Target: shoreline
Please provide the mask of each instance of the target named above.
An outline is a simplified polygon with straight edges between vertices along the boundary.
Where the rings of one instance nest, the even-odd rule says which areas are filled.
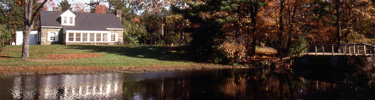
[[[227,65],[219,65],[201,64],[197,64],[197,65],[165,66],[166,65],[145,66],[122,66],[116,67],[94,66],[0,66],[0,76],[3,77],[23,76],[26,75],[44,75],[65,74],[88,74],[107,73],[138,73],[157,72],[178,71],[194,71],[205,70],[222,69],[226,69],[241,68]]]

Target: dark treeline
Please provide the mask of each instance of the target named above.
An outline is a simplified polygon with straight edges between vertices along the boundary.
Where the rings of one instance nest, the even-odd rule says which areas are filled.
[[[202,2],[188,2],[189,7],[184,9],[177,7],[172,7],[172,11],[182,15],[191,22],[190,28],[192,40],[190,44],[193,49],[195,54],[203,60],[227,63],[247,62],[253,56],[257,54],[256,47],[266,46],[274,48],[278,51],[278,56],[281,57],[289,56],[303,52],[308,44],[330,44],[353,43],[372,43],[375,35],[373,34],[374,28],[374,6],[373,1],[367,0],[211,0]]]
[[[64,9],[71,9],[76,12],[90,13],[116,13],[117,9],[123,12],[121,20],[124,27],[124,44],[133,45],[143,44],[148,45],[186,45],[190,47],[192,52],[198,60],[220,63],[230,63],[247,62],[254,55],[256,55],[256,48],[265,46],[275,48],[278,52],[278,57],[284,57],[300,53],[310,44],[329,44],[352,43],[372,43],[375,36],[374,19],[375,9],[374,0],[108,0],[104,2],[96,1],[95,0],[90,3],[79,3],[69,4],[68,0],[62,0],[58,5]],[[0,38],[2,43],[9,43],[9,41],[13,41],[14,31],[23,29],[23,15],[21,0],[0,0]],[[53,1],[49,1],[45,6],[47,10],[55,5],[48,5]],[[85,10],[86,6],[90,8],[90,11]],[[36,3],[44,0],[34,0]]]

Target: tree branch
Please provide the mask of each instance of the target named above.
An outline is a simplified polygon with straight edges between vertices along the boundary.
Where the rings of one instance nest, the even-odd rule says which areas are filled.
[[[26,0],[24,0],[24,7],[25,5],[24,10],[24,17],[25,15],[24,20],[24,24],[28,26],[29,25],[29,21],[27,20],[30,19],[26,17],[28,17],[28,10],[29,12],[28,7],[28,1]]]
[[[36,15],[39,11],[44,5],[47,1],[48,0],[44,0],[43,2],[36,10],[33,14],[32,18],[31,19],[31,23],[34,23],[36,16]],[[30,23],[30,25],[31,25],[31,24]]]
[[[29,26],[32,26],[33,21],[29,18],[32,18],[32,14],[33,10],[32,8],[33,2],[32,0],[27,0],[29,1],[28,4],[28,12],[27,13]]]

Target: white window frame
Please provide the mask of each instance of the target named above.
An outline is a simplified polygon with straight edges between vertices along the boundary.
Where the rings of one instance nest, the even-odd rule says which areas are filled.
[[[98,41],[97,39],[98,37],[95,37],[96,41],[97,42],[104,42],[102,41],[103,39],[103,33],[97,33],[96,32],[96,36],[99,36],[97,34],[100,34],[100,40]]]
[[[69,19],[69,24],[73,25],[74,21],[74,17],[70,16]]]
[[[75,38],[74,41],[77,41],[77,34],[80,34],[79,39],[80,41],[77,42],[81,42],[82,40],[82,32],[75,32],[74,35],[75,35],[74,38]]]
[[[86,41],[83,41],[83,36],[84,38],[83,34],[86,32],[81,32],[81,41],[84,42],[89,42],[89,33],[86,33],[87,37],[86,35]]]
[[[62,16],[61,20],[62,18],[62,25],[75,25],[75,17],[73,16]],[[71,22],[70,18],[72,18],[72,23],[69,22]],[[65,22],[66,20],[66,24]]]
[[[111,33],[108,31],[89,31],[81,30],[83,31],[79,30],[66,30],[66,41],[69,42],[97,42],[101,43],[110,42],[117,42],[118,40],[118,33]],[[81,35],[81,37],[80,41],[76,41],[76,33],[81,33],[80,37]],[[83,33],[88,33],[87,36],[87,41],[82,41],[83,37]],[[110,40],[111,36],[110,34],[115,34],[116,39],[115,40],[117,41],[112,41]],[[69,33],[73,33],[74,34],[73,37],[73,41],[69,41]],[[98,41],[96,35],[96,34],[100,33],[101,35],[101,41]],[[89,33],[94,33],[94,41],[90,41],[90,38],[91,34]],[[103,37],[103,33],[106,33],[107,35],[107,37]],[[107,41],[103,41],[102,42],[103,38],[107,38]]]
[[[105,42],[109,42],[108,37],[109,37],[111,36],[107,36],[111,33],[102,33],[102,41]],[[104,34],[106,34],[107,37],[105,37],[104,38]],[[104,41],[105,39],[106,38],[106,41]]]
[[[66,34],[66,41],[71,42],[75,41],[75,33],[73,32],[66,32],[67,36]],[[73,41],[70,41],[69,38],[69,34],[72,33],[73,33]]]
[[[58,41],[59,37],[59,32],[55,31],[48,31],[47,36],[47,41]],[[54,33],[55,37],[55,39],[53,40],[51,40],[52,33]]]
[[[108,41],[111,42],[117,42],[118,40],[118,33],[114,33],[110,33],[110,36],[107,37],[109,37]],[[111,41],[113,40],[111,39],[113,34],[115,35],[115,41]]]
[[[62,19],[62,25],[66,25],[68,23],[68,19],[67,16],[63,16]]]

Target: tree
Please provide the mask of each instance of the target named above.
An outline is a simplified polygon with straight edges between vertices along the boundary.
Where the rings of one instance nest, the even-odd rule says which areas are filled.
[[[60,2],[58,6],[61,7],[63,12],[69,9],[70,11],[71,9],[71,4],[67,1],[69,0],[64,0]]]
[[[248,43],[247,48],[247,49],[251,49],[247,52],[249,53],[247,54],[254,55],[256,50],[257,32],[256,34],[257,30],[257,21],[260,8],[264,6],[266,2],[266,0],[249,0],[251,1],[244,2],[247,7],[246,12],[248,12],[250,14],[251,24],[250,23],[251,29],[250,27],[249,33],[252,37],[251,47],[250,44],[251,43]]]
[[[340,18],[341,20],[341,14],[340,16],[341,12],[340,11],[342,2],[340,1],[342,0],[335,0],[335,4],[336,8],[335,6],[336,12],[336,33],[337,31],[336,36],[337,40],[337,44],[341,44],[341,23]]]
[[[279,36],[278,34],[279,38],[279,46],[280,46],[278,50],[278,54],[280,58],[281,59],[282,59],[283,49],[282,51],[283,45],[283,38],[282,38],[284,31],[283,15],[283,13],[285,5],[285,0],[280,0],[280,1],[279,5],[280,4],[279,19]]]
[[[88,6],[86,4],[79,2],[80,3],[75,3],[74,12],[86,13],[85,8]]]
[[[124,6],[125,2],[123,3],[124,0],[107,0],[108,4],[108,11],[106,12],[111,13],[113,8],[116,9],[122,8]]]
[[[99,4],[95,6],[95,10],[94,13],[96,13],[105,14],[107,10],[106,11],[106,6],[101,4]]]
[[[0,43],[1,45],[9,43],[13,41],[13,37],[16,30],[20,30],[23,28],[21,28],[23,24],[23,7],[19,5],[17,1],[11,0],[0,0],[0,22]]]
[[[39,11],[47,1],[48,0],[45,0],[39,5],[35,11],[34,13],[33,10],[33,6],[35,1],[29,0],[24,0],[23,5],[24,3],[24,27],[23,34],[24,38],[23,39],[22,56],[23,59],[27,59],[29,56],[29,38],[31,30],[34,25],[35,20]]]
[[[55,8],[55,2],[52,0],[47,0],[47,2],[45,3],[43,8],[41,9],[44,11],[49,11],[53,9],[54,6]]]
[[[98,2],[96,2],[92,0],[90,1],[91,2],[87,4],[90,6],[90,12],[93,13],[95,12],[95,6],[99,4],[101,2],[96,1]]]

